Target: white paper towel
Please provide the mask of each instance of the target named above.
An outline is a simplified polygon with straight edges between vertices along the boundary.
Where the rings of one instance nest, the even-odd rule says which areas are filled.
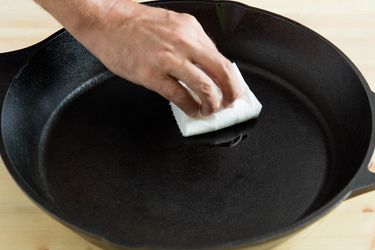
[[[192,118],[188,116],[179,108],[175,104],[171,103],[172,110],[175,118],[182,134],[182,135],[186,137],[201,134],[218,130],[258,117],[262,108],[261,104],[252,92],[242,76],[238,68],[234,62],[233,67],[241,88],[242,95],[228,108],[220,110],[209,116],[202,118]]]

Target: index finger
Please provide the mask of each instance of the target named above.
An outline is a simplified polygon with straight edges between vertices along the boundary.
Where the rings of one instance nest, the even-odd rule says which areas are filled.
[[[232,103],[236,99],[240,96],[240,86],[234,72],[233,68],[232,63],[219,52],[212,43],[212,47],[208,48],[202,48],[191,51],[191,60],[196,64],[200,65],[204,71],[212,77],[219,86],[223,94],[222,104],[225,107]]]

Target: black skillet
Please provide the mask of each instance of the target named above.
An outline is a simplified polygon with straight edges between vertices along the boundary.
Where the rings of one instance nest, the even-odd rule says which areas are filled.
[[[233,2],[219,1],[160,1],[146,4],[194,14],[223,54],[237,63],[245,78],[264,107],[258,119],[220,131],[191,138],[183,138],[180,134],[167,101],[154,93],[114,76],[96,59],[65,31],[61,31],[35,46],[0,55],[0,71],[2,108],[1,127],[1,155],[11,175],[28,196],[49,214],[88,239],[106,248],[187,249],[209,249],[247,247],[254,249],[267,249],[320,218],[354,192],[374,187],[375,179],[367,170],[374,147],[374,96],[361,74],[349,59],[331,43],[307,28],[281,16]]]

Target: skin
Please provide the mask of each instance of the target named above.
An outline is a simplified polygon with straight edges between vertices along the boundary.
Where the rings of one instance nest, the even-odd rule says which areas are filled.
[[[156,92],[174,103],[190,116],[196,117],[209,115],[223,107],[227,107],[239,96],[240,92],[230,61],[221,54],[207,35],[200,24],[193,16],[160,8],[150,7],[135,3],[129,0],[34,0],[53,16],[80,42],[92,53],[112,72],[134,83]],[[177,80],[183,81],[199,98],[194,98]],[[221,99],[218,94],[215,85],[219,86],[223,95]]]

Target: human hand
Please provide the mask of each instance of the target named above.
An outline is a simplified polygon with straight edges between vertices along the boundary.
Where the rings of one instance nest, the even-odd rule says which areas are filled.
[[[99,18],[85,26],[73,25],[70,32],[84,45],[112,72],[126,79],[158,93],[175,104],[190,116],[209,115],[216,111],[222,106],[226,107],[234,101],[239,95],[239,87],[232,68],[231,62],[220,53],[205,32],[197,20],[191,15],[178,13],[165,9],[150,7],[124,0],[113,1],[112,6],[104,12],[100,12]],[[194,98],[177,80],[184,82],[200,99]],[[215,85],[219,86],[223,95],[221,101]]]

